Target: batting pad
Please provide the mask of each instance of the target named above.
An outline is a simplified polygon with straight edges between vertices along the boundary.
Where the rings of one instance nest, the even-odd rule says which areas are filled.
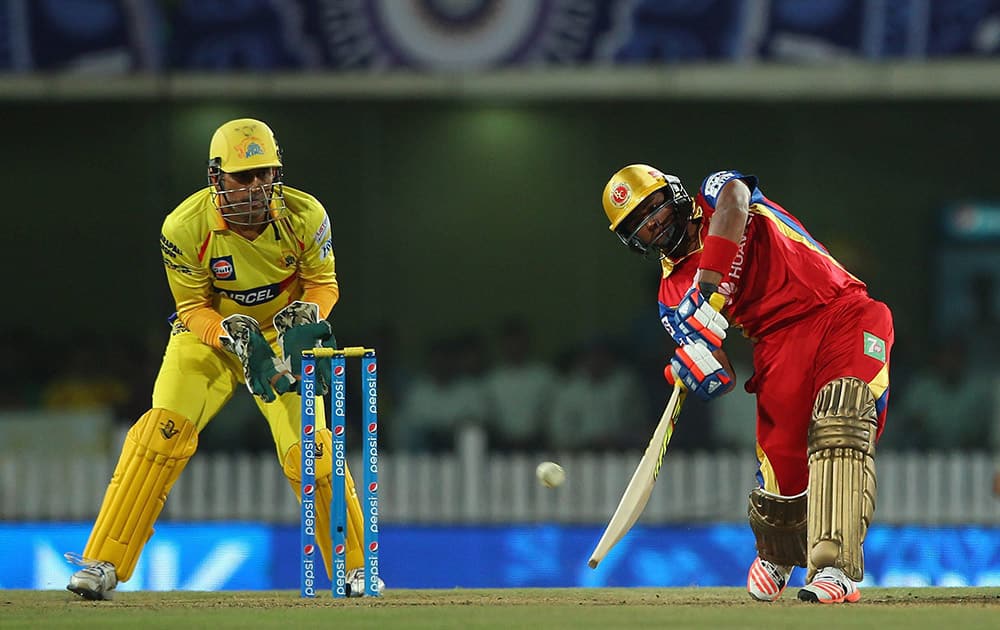
[[[327,427],[316,432],[317,449],[315,478],[316,482],[316,542],[322,554],[328,577],[332,578],[332,559],[331,514],[332,490],[331,480],[332,474],[332,433]],[[347,519],[345,562],[347,571],[364,566],[363,543],[363,517],[354,482],[345,462],[345,472]],[[301,445],[297,442],[286,453],[282,469],[301,503]]]
[[[807,566],[807,498],[805,493],[792,497],[788,497],[772,494],[756,488],[749,494],[748,511],[748,520],[756,539],[757,552],[760,557],[776,564],[786,566]]]
[[[819,569],[831,566],[839,568],[854,581],[862,581],[864,564],[862,545],[875,510],[876,484],[874,452],[877,423],[876,401],[866,382],[856,378],[839,378],[825,385],[817,395],[808,436],[809,472],[808,509],[809,581]]]
[[[121,453],[84,552],[84,558],[112,562],[115,566],[119,581],[127,581],[132,575],[142,550],[154,531],[153,526],[163,507],[168,494],[197,447],[198,435],[196,426],[184,417],[164,409],[151,409],[138,420],[128,432]]]

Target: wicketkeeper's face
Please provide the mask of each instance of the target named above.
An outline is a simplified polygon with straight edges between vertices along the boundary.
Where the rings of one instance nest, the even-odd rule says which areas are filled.
[[[238,224],[251,225],[266,223],[269,219],[270,205],[276,174],[276,169],[269,167],[255,169],[233,173],[222,172],[219,181],[219,194],[223,195],[225,203],[221,204],[221,210],[226,219]]]

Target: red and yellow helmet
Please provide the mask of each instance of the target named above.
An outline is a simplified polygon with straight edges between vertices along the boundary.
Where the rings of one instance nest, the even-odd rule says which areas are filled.
[[[609,227],[629,248],[645,254],[651,246],[657,247],[665,255],[670,255],[684,239],[686,227],[692,216],[693,202],[677,177],[645,164],[631,164],[617,171],[606,184],[602,199],[604,209],[610,223]],[[665,197],[665,202],[673,206],[673,220],[670,226],[655,237],[652,243],[645,243],[636,237],[644,222],[626,234],[622,228],[625,221],[645,199],[654,193],[663,190]],[[645,218],[651,217],[660,208],[653,208]]]

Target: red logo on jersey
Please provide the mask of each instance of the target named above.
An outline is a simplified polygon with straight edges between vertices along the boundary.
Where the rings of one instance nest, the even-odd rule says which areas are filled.
[[[210,259],[210,268],[213,275],[217,280],[236,280],[236,275],[232,256],[224,256]]]

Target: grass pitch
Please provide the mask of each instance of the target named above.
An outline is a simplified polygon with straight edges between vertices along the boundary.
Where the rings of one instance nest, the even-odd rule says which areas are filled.
[[[996,628],[1000,613],[1000,588],[866,588],[858,604],[828,606],[798,602],[791,587],[776,604],[752,602],[742,588],[594,589],[389,590],[379,599],[334,600],[326,593],[314,600],[300,600],[293,591],[249,592],[146,592],[117,594],[112,602],[87,602],[66,591],[0,591],[0,626],[5,630],[25,628],[138,628],[142,630],[194,628],[280,628],[284,630],[303,628],[455,629],[476,628],[527,628],[537,630],[596,628],[600,629],[652,627],[679,628],[865,628],[919,630],[925,628]]]

